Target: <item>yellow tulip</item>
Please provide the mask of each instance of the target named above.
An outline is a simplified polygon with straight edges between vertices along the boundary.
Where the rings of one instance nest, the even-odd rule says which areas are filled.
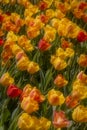
[[[21,107],[25,112],[29,113],[29,114],[38,110],[39,108],[38,102],[32,99],[28,96],[29,97],[24,97],[21,103]]]
[[[26,51],[32,51],[34,48],[30,41],[30,39],[29,41],[25,35],[23,35],[19,37],[18,41],[18,45],[24,49]]]
[[[73,83],[73,88],[72,93],[77,93],[77,95],[80,100],[87,98],[87,88],[85,84],[83,83],[78,79]]]
[[[66,58],[66,54],[64,50],[63,49],[59,47],[56,51],[56,55],[55,53],[56,56],[62,58],[60,59],[65,59]]]
[[[10,47],[12,51],[12,52],[15,56],[18,52],[22,51],[22,50],[18,45],[14,43],[14,45],[13,43],[11,47]]]
[[[87,55],[83,54],[81,54],[78,60],[78,64],[83,67],[87,67]]]
[[[71,48],[66,48],[65,53],[66,57],[70,57],[74,56],[74,50]]]
[[[62,59],[59,57],[51,56],[51,63],[54,67],[56,70],[62,70],[66,68],[67,67],[67,63]]]
[[[54,0],[43,0],[47,5],[47,7],[50,7],[53,1]]]
[[[9,85],[14,83],[14,79],[12,78],[8,72],[7,72],[5,73],[4,73],[0,79],[0,83],[4,86],[8,87]]]
[[[50,121],[44,117],[41,117],[40,120],[41,129],[39,130],[48,130],[49,129],[51,125],[51,121]]]
[[[57,18],[53,18],[51,21],[52,27],[54,27],[57,31],[58,29],[60,19],[59,21]]]
[[[73,112],[72,115],[73,120],[77,122],[87,122],[87,107],[82,106],[84,105],[80,105],[76,107]]]
[[[54,39],[55,41],[56,32],[55,28],[52,27],[48,25],[45,27],[44,28],[45,33],[43,38],[47,41],[50,42],[52,42]]]
[[[27,71],[31,74],[33,74],[39,71],[40,69],[38,64],[32,61],[31,61],[28,66]]]
[[[55,11],[53,9],[50,9],[46,10],[46,15],[48,19],[50,19],[55,16]]]
[[[21,113],[23,114],[19,117],[18,122],[18,128],[20,128],[22,130],[34,130],[34,121],[31,116],[26,113]]]
[[[57,91],[53,89],[49,91],[48,94],[48,102],[52,105],[54,106],[61,105],[64,103],[65,99],[63,95],[60,91]]]
[[[22,71],[27,70],[28,66],[30,62],[28,58],[24,56],[20,58],[17,62],[17,64],[16,64],[18,69]]]
[[[18,40],[18,36],[16,35],[15,34],[13,31],[9,31],[7,35],[7,41],[17,41]]]

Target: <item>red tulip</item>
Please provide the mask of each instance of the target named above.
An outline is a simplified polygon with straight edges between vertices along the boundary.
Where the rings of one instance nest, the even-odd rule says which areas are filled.
[[[85,34],[85,33],[81,31],[82,32],[79,32],[78,36],[77,34],[77,39],[79,42],[83,42],[87,40],[87,34]]]
[[[10,85],[7,89],[7,95],[12,98],[15,98],[21,95],[22,92],[23,91],[14,85]]]
[[[46,40],[42,39],[39,41],[38,47],[41,51],[45,51],[47,50],[51,47],[51,43],[50,45]]]
[[[2,39],[0,39],[0,46],[2,46],[4,42],[4,40]]]
[[[43,23],[47,23],[48,21],[48,19],[46,15],[42,14],[41,13],[40,18]]]
[[[41,10],[45,10],[47,8],[47,4],[43,1],[41,1],[39,5],[39,9]]]
[[[55,128],[61,128],[66,127],[70,125],[70,121],[67,120],[65,116],[65,113],[63,111],[57,112],[55,110],[53,120],[53,124]]]
[[[0,23],[2,23],[4,18],[0,13]]]
[[[83,9],[87,8],[87,3],[85,2],[80,2],[79,7],[78,8],[82,10],[85,10]]]

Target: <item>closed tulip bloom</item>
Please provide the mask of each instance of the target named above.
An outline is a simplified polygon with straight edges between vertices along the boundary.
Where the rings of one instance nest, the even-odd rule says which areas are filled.
[[[53,18],[51,21],[51,23],[52,27],[54,27],[57,31],[59,24],[59,22],[60,20],[56,18]]]
[[[71,48],[66,48],[65,53],[66,57],[73,57],[74,55],[74,50]]]
[[[30,39],[29,41],[25,35],[23,35],[19,37],[18,42],[19,46],[21,47],[26,51],[30,51],[34,50],[34,48],[30,41]]]
[[[18,52],[22,51],[22,50],[19,46],[14,43],[11,47],[12,52],[15,56]]]
[[[34,130],[34,122],[31,116],[26,113],[21,113],[23,114],[19,117],[18,122],[18,128],[21,130]]]
[[[33,74],[39,71],[40,69],[39,65],[36,63],[32,61],[31,61],[28,66],[27,71],[31,74]]]
[[[73,120],[77,122],[87,122],[87,107],[83,106],[84,105],[80,105],[76,107],[73,112],[72,115]]]
[[[40,124],[40,119],[35,116],[32,116],[32,118],[34,122],[34,124],[33,128],[34,126],[33,130],[43,130],[40,128],[42,128]]]
[[[60,88],[65,86],[69,83],[68,82],[63,76],[64,75],[58,74],[54,81],[54,84],[58,86]]]
[[[7,34],[7,41],[14,41],[14,42],[18,40],[18,36],[16,35],[15,34],[13,31],[9,31]]]
[[[40,90],[38,90],[35,86],[31,91],[29,95],[31,99],[32,99],[38,102],[39,103],[44,101],[45,99],[45,97],[41,94]]]
[[[40,120],[41,130],[48,130],[49,129],[51,125],[51,121],[44,117],[41,117]]]
[[[48,94],[48,100],[49,104],[54,105],[52,106],[62,105],[64,103],[65,99],[63,95],[60,91],[57,91],[53,89],[49,91]]]
[[[77,79],[81,80],[79,81],[85,84],[86,86],[87,82],[87,75],[82,71],[78,73],[80,74],[77,75]]]
[[[43,39],[41,39],[38,44],[38,48],[42,51],[47,51],[51,46],[51,44],[50,43]]]
[[[83,83],[85,82],[81,82],[78,78],[73,84],[73,88],[72,93],[75,93],[78,97],[80,100],[87,98],[87,88],[85,84]]]
[[[77,40],[80,42],[83,42],[87,40],[87,34],[81,31],[80,31],[77,36]]]
[[[30,114],[33,112],[37,111],[39,108],[38,102],[32,99],[28,96],[29,97],[24,97],[21,103],[21,108],[26,112]]]
[[[83,54],[82,53],[78,59],[78,61],[77,61],[79,65],[83,67],[87,67],[87,55]]]
[[[4,40],[0,38],[0,45],[1,47],[4,43]]]
[[[52,9],[47,9],[46,11],[46,15],[48,18],[49,19],[53,18],[55,15],[55,11]]]
[[[66,48],[72,48],[72,46],[73,46],[71,42],[68,41],[63,38],[61,38],[61,47],[66,50]]]
[[[14,83],[14,79],[12,78],[8,72],[7,72],[5,73],[4,73],[0,79],[0,83],[4,86],[7,86],[5,87],[9,86],[9,85]]]
[[[3,14],[0,14],[0,23],[2,23],[4,19],[4,18]]]
[[[22,101],[24,97],[28,97],[30,93],[33,88],[30,84],[26,84],[23,89],[23,91],[20,98]]]
[[[22,91],[22,90],[18,88],[18,87],[14,85],[10,85],[7,89],[7,95],[11,98],[15,98],[21,95]]]
[[[65,102],[66,106],[70,107],[68,108],[73,108],[77,106],[79,104],[79,100],[78,97],[71,95],[70,95],[66,97]]]
[[[26,56],[22,56],[17,62],[17,64],[16,64],[18,69],[22,71],[27,70],[28,66],[30,62],[28,58]]]
[[[62,70],[66,68],[67,66],[67,65],[66,61],[62,59],[59,57],[51,56],[51,62],[55,69],[58,70]]]
[[[55,110],[53,118],[53,124],[55,128],[61,128],[66,127],[70,125],[70,121],[66,118],[65,113],[63,111],[57,112]]]
[[[30,39],[32,39],[38,36],[40,33],[39,29],[36,28],[38,27],[31,27],[27,29],[27,34]]]
[[[45,10],[47,7],[47,3],[43,1],[40,1],[39,6],[40,11],[41,10]]]
[[[48,17],[46,15],[42,14],[41,13],[40,18],[41,22],[43,23],[47,23],[48,21]]]
[[[44,28],[45,34],[44,32],[44,37],[43,37],[46,41],[51,42],[55,40],[56,36],[56,29],[50,26],[51,25],[46,25]]]
[[[66,57],[66,55],[64,49],[63,50],[60,46],[56,51],[56,56],[62,58],[60,59],[65,59]]]
[[[85,2],[80,2],[78,8],[84,11],[86,8],[87,10],[87,3]]]

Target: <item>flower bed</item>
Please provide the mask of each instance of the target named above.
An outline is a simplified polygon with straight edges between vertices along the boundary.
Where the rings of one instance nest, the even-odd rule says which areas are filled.
[[[87,2],[82,0],[19,0],[0,0],[0,130],[87,130]]]

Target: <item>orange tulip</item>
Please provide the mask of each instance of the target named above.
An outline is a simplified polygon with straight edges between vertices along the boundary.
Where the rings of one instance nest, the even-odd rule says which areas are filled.
[[[70,125],[70,121],[67,120],[65,116],[65,113],[63,111],[57,112],[55,110],[53,118],[53,124],[55,128],[61,128],[66,127]]]
[[[41,93],[36,87],[34,87],[29,94],[30,98],[38,102],[39,103],[44,101],[45,99],[45,98]]]
[[[64,75],[58,74],[54,81],[54,84],[58,86],[60,88],[66,86],[68,82],[63,76]]]

